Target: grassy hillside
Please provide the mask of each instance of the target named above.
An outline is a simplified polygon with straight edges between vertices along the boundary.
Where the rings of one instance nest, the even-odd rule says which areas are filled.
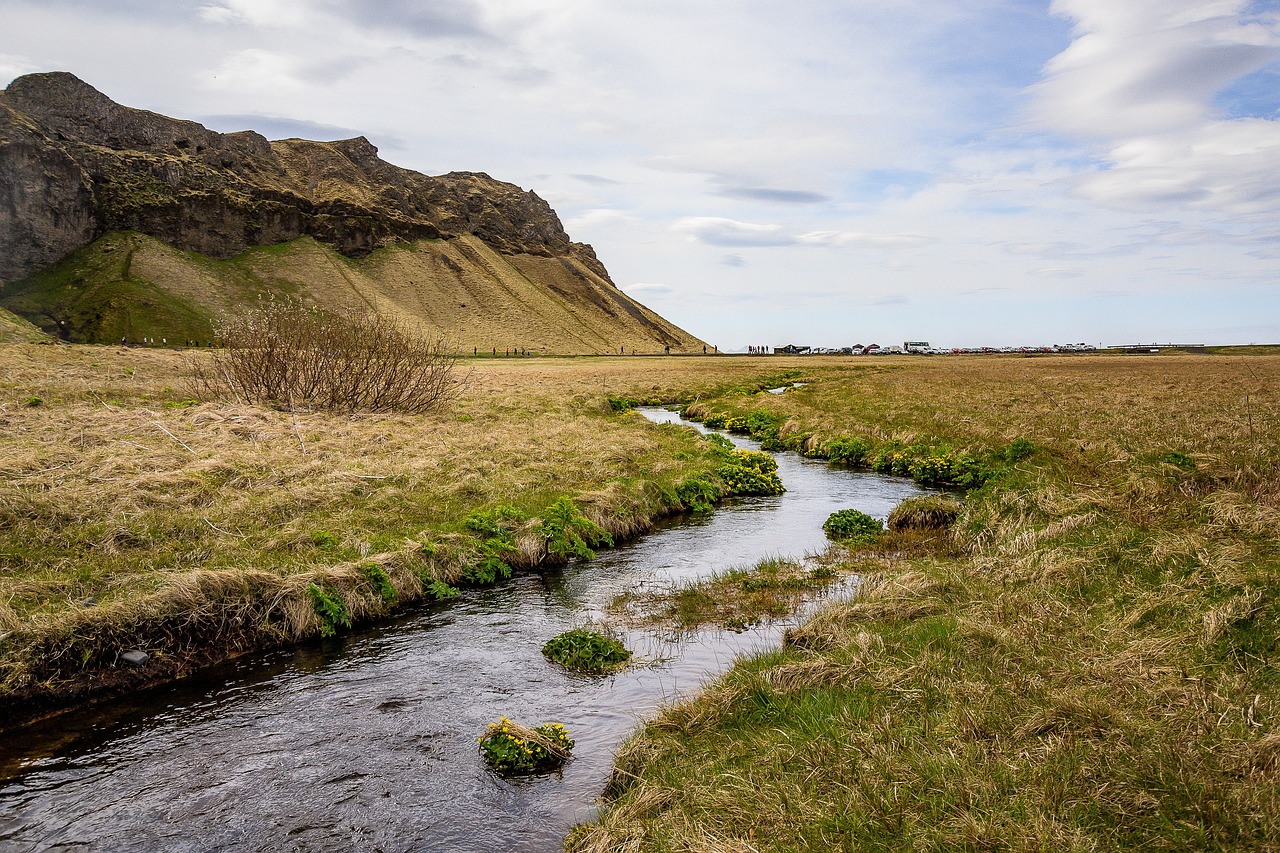
[[[111,233],[55,265],[0,290],[0,305],[31,320],[42,329],[71,342],[114,343],[146,337],[177,343],[215,339],[219,319],[250,308],[263,298],[291,296],[331,309],[372,310],[433,334],[441,333],[461,352],[504,352],[508,347],[542,353],[611,353],[622,347],[639,352],[701,352],[703,343],[637,303],[575,259],[500,254],[476,237],[420,241],[377,250],[364,259],[351,259],[310,238],[250,250],[225,261],[174,249],[155,239],[135,233]]]
[[[926,478],[949,468],[992,477],[968,496],[956,526],[943,533],[889,532],[873,544],[834,548],[823,569],[863,576],[858,593],[789,633],[784,648],[745,660],[700,696],[667,709],[622,749],[600,821],[575,832],[569,850],[1279,850],[1280,832],[1280,357],[1174,355],[1148,357],[891,359],[832,373],[793,393],[704,401],[703,415],[781,417],[781,441]],[[776,565],[738,584],[760,590],[775,581]]]
[[[48,340],[48,336],[43,333],[27,320],[16,315],[4,308],[0,308],[0,343],[27,343]]]

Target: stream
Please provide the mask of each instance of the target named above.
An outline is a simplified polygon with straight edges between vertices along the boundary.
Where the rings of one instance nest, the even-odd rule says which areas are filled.
[[[0,850],[556,851],[571,825],[591,819],[619,744],[662,704],[690,694],[745,653],[775,647],[791,619],[736,633],[711,629],[673,637],[658,629],[626,632],[625,642],[643,662],[610,678],[573,675],[546,661],[539,651],[546,640],[597,615],[617,593],[696,579],[771,557],[821,552],[828,543],[820,526],[831,512],[851,506],[883,519],[899,501],[925,491],[910,481],[836,468],[792,453],[776,454],[785,495],[729,500],[710,513],[668,519],[643,538],[544,576],[526,573],[491,588],[467,590],[453,603],[423,605],[387,622],[302,647],[244,657],[181,681],[9,733],[0,740]],[[506,779],[485,769],[475,740],[500,714],[530,725],[561,721],[577,742],[572,757],[560,773]],[[642,409],[649,420],[703,428],[662,409]],[[730,435],[737,446],[758,448],[756,442]]]

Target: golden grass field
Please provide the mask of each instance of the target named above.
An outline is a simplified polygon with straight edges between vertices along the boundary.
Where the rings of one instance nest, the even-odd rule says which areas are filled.
[[[338,416],[189,398],[190,355],[171,351],[17,344],[0,348],[0,661],[6,698],[44,708],[109,688],[120,648],[146,647],[168,675],[239,650],[316,635],[321,623],[304,589],[313,582],[344,594],[353,618],[373,618],[386,610],[359,570],[371,562],[383,568],[404,602],[421,595],[428,580],[455,578],[469,541],[460,521],[471,511],[509,503],[533,517],[561,495],[574,496],[585,515],[622,537],[673,507],[672,486],[713,466],[691,433],[611,411],[610,398],[698,401],[697,411],[741,414],[763,409],[786,419],[781,432],[817,453],[836,438],[863,438],[872,448],[917,447],[936,454],[965,451],[992,461],[1018,438],[1033,448],[968,497],[951,530],[834,549],[822,559],[823,575],[861,574],[858,595],[824,608],[777,651],[742,661],[695,699],[666,709],[622,749],[599,819],[570,836],[570,850],[1028,849],[1280,849],[1280,398],[1280,358],[1264,355],[827,358],[633,358],[464,360],[469,385],[452,409],[428,416]],[[783,586],[814,568],[773,562],[760,571]],[[779,396],[751,392],[786,377],[812,383]]]
[[[958,524],[932,542],[889,534],[877,545],[833,549],[823,563],[864,577],[857,595],[824,608],[774,652],[743,660],[695,699],[668,707],[622,749],[598,822],[576,829],[569,850],[1279,850],[1280,833],[1280,358],[1168,355],[1157,357],[942,358],[850,362],[795,393],[707,401],[698,409],[741,414],[761,408],[786,414],[785,428],[816,450],[837,437],[863,437],[873,445],[982,450],[1026,438],[1036,449],[968,498]]]
[[[689,435],[611,412],[608,395],[674,396],[677,391],[752,382],[776,366],[769,363],[706,359],[468,360],[458,365],[468,384],[452,408],[429,416],[290,413],[235,402],[190,400],[193,360],[211,355],[142,348],[14,345],[0,350],[0,554],[0,699],[57,704],[60,695],[102,686],[123,675],[114,664],[122,650],[138,647],[153,653],[151,671],[164,678],[211,658],[264,644],[313,636],[322,626],[305,590],[312,582],[342,591],[354,618],[377,615],[385,604],[358,571],[369,560],[385,567],[403,602],[420,597],[429,579],[456,580],[469,541],[460,524],[468,513],[504,503],[533,516],[565,494],[615,536],[630,537],[672,506],[661,505],[673,483],[711,466]]]

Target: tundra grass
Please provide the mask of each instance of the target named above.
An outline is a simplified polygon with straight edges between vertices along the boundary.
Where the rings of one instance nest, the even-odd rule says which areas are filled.
[[[773,652],[745,659],[696,698],[667,707],[621,750],[597,822],[577,828],[566,842],[569,850],[1280,850],[1280,358],[1179,355],[1167,358],[899,359],[825,376],[793,393],[703,401],[709,410],[742,417],[763,408],[816,449],[839,439],[863,438],[869,447],[947,447],[980,455],[1023,440],[1016,458],[966,498],[956,524],[929,545],[886,561],[855,547],[836,553],[836,569],[863,575],[857,595],[823,608]]]
[[[256,646],[315,636],[454,586],[463,578],[480,545],[467,518],[500,508],[515,519],[507,561],[520,567],[548,560],[548,509],[568,517],[566,504],[614,539],[635,536],[659,516],[683,508],[676,487],[689,478],[714,481],[718,461],[688,429],[655,425],[608,405],[609,395],[693,395],[756,387],[774,365],[742,360],[705,360],[696,367],[673,360],[487,361],[459,366],[469,374],[466,392],[451,410],[430,416],[340,416],[193,399],[186,380],[201,353],[139,348],[15,345],[0,348],[0,619],[0,727],[20,699],[29,711],[97,688],[122,675],[118,655],[135,647],[152,655],[145,673],[174,676],[193,664]]]

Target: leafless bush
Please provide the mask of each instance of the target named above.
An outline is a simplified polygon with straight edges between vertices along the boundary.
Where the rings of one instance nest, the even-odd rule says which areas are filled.
[[[246,402],[265,403],[287,410],[306,409],[379,412],[390,411],[421,413],[443,406],[454,398],[464,382],[456,371],[456,360],[440,338],[432,339],[412,334],[387,317],[353,312],[338,315],[310,311],[295,303],[270,304],[261,310],[227,323],[218,331],[223,346],[216,352],[212,365],[197,366],[195,380],[198,391],[216,397],[232,396]]]

